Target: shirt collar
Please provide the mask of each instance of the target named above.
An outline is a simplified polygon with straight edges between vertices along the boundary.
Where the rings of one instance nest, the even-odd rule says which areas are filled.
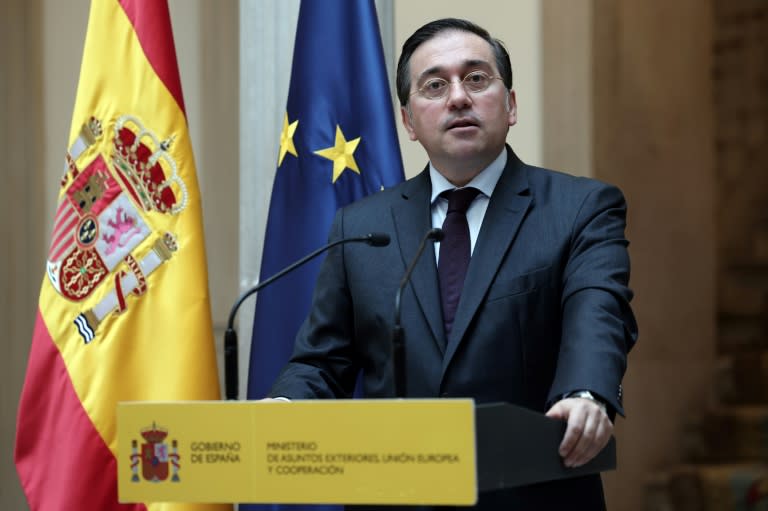
[[[465,187],[476,187],[484,196],[490,197],[506,165],[507,159],[507,152],[505,147],[496,159],[471,180]],[[432,186],[431,203],[433,205],[435,201],[442,192],[456,188],[457,187],[450,182],[429,162],[429,173]]]

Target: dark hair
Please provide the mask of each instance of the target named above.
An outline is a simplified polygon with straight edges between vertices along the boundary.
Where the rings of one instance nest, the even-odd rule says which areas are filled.
[[[500,75],[507,89],[512,89],[512,72],[510,60],[508,53],[501,41],[491,36],[487,30],[467,20],[454,18],[445,18],[430,22],[416,30],[403,44],[397,68],[396,81],[397,94],[401,105],[406,106],[410,96],[410,60],[415,50],[422,44],[442,32],[451,30],[469,32],[478,36],[487,42],[492,48]]]

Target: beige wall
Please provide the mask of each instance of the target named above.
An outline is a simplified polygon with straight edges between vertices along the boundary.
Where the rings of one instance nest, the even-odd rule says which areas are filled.
[[[541,29],[541,87],[542,103],[541,118],[542,158],[544,166],[583,176],[593,176],[595,169],[593,141],[593,60],[592,37],[594,9],[592,1],[548,0],[542,2]]]
[[[40,144],[44,117],[40,102],[42,48],[37,36],[41,29],[39,1],[19,1],[0,2],[0,155],[0,176],[4,180],[0,190],[0,224],[4,241],[0,250],[0,323],[3,327],[2,354],[0,358],[0,372],[2,379],[0,386],[0,509],[26,509],[13,465],[13,446],[16,412],[36,310],[37,294],[42,277],[41,267],[44,261],[45,237],[40,227],[46,216],[41,193],[44,178],[41,166]]]

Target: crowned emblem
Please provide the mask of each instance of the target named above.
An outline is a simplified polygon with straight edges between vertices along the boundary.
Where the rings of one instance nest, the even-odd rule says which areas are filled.
[[[140,433],[144,440],[141,446],[141,453],[138,452],[138,440],[132,440],[131,466],[132,473],[131,482],[140,482],[142,477],[145,481],[157,483],[167,480],[172,471],[171,482],[180,482],[179,471],[180,467],[177,441],[172,439],[170,452],[165,440],[168,435],[167,429],[162,428],[153,423],[151,427],[143,428]],[[139,475],[139,465],[141,465],[141,479]]]
[[[177,215],[185,209],[188,199],[187,187],[179,175],[176,162],[170,152],[174,136],[162,140],[133,115],[118,117],[107,133],[100,119],[90,118],[66,154],[61,198],[57,210],[47,264],[47,277],[60,296],[73,302],[83,302],[102,286],[109,289],[93,307],[83,310],[72,322],[87,345],[95,338],[99,324],[109,313],[121,313],[128,309],[128,296],[140,297],[147,291],[149,275],[171,257],[178,244],[173,233],[156,231],[151,222],[158,215]]]

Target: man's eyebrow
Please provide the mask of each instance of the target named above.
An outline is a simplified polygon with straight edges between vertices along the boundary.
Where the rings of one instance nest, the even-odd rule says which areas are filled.
[[[417,82],[422,80],[425,77],[440,74],[443,69],[443,67],[439,66],[433,66],[423,71],[418,77],[418,78]]]
[[[465,61],[461,64],[462,68],[483,67],[491,67],[491,65],[488,61],[480,59],[470,59]],[[439,74],[444,70],[444,66],[433,66],[423,71],[418,77],[417,81],[421,81],[424,77]]]

